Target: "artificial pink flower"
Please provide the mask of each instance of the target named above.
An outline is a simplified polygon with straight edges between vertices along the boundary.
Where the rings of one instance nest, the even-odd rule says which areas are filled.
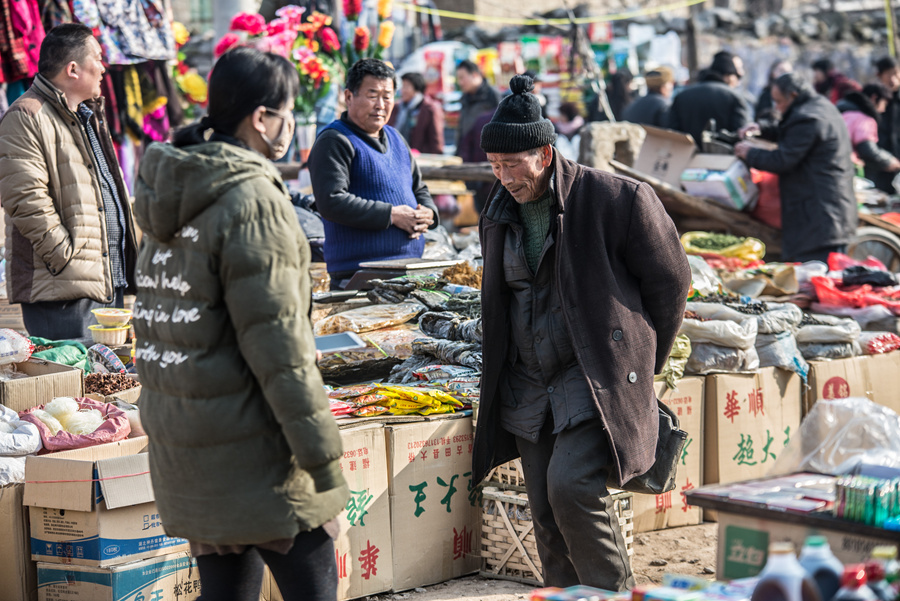
[[[315,54],[309,47],[302,45],[294,49],[291,55],[295,62],[300,63],[305,61],[314,56]]]
[[[340,47],[340,42],[337,33],[331,27],[323,27],[320,31],[322,46],[325,52],[332,53],[339,51]]]
[[[283,18],[276,18],[269,22],[266,27],[266,35],[269,36],[275,35],[281,33],[290,27],[290,23],[287,19]]]
[[[237,34],[231,33],[226,33],[215,46],[214,55],[217,58],[221,56],[228,51],[240,44],[241,39]]]
[[[244,31],[253,36],[262,34],[266,29],[266,23],[264,17],[257,13],[242,12],[235,15],[231,22],[230,29],[233,31]]]
[[[297,37],[297,33],[291,30],[286,30],[274,35],[265,37],[260,39],[255,46],[258,50],[265,52],[270,52],[288,58],[290,57],[292,48]]]
[[[275,14],[279,17],[286,20],[290,25],[290,27],[295,28],[303,21],[303,15],[307,9],[294,5],[287,5],[277,10]]]
[[[347,19],[353,21],[357,19],[362,11],[362,0],[343,0],[343,5],[344,13]]]

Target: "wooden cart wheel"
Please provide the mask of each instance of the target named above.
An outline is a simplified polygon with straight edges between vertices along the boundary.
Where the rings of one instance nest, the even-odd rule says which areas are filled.
[[[884,229],[873,227],[861,227],[857,229],[856,236],[848,246],[848,255],[857,260],[863,260],[871,256],[881,261],[893,273],[900,271],[900,237]]]

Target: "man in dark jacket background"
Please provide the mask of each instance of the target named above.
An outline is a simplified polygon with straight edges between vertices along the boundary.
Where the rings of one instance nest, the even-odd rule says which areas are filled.
[[[648,90],[647,94],[634,101],[626,107],[622,115],[622,120],[633,123],[661,127],[665,127],[667,122],[667,114],[674,89],[675,77],[671,68],[663,66],[646,73],[645,78]]]
[[[735,89],[740,81],[740,70],[736,67],[733,55],[726,52],[720,52],[715,57],[709,69],[701,72],[698,82],[677,94],[674,99],[669,111],[668,128],[690,134],[699,148],[702,144],[702,132],[706,130],[711,120],[715,120],[716,129],[736,132],[750,121],[749,108],[744,98]]]
[[[488,121],[499,103],[500,95],[484,78],[479,67],[473,61],[465,60],[458,65],[456,72],[457,84],[463,93],[456,137],[456,155],[462,158],[464,162],[478,162],[486,160],[479,146],[481,128],[475,125]],[[491,183],[468,182],[468,188],[473,191],[476,210],[480,213],[486,202]]]
[[[888,56],[880,59],[876,62],[876,69],[878,80],[890,91],[892,95],[882,116],[878,129],[879,146],[896,157],[900,157],[900,65],[895,58]],[[873,180],[878,189],[891,194],[895,193],[892,183],[895,174],[885,172],[877,175]]]
[[[778,148],[770,151],[755,148],[745,141],[735,147],[735,154],[753,168],[778,174],[782,205],[782,260],[799,262],[813,260],[826,262],[830,252],[845,252],[858,224],[857,205],[853,189],[852,147],[847,127],[837,108],[826,98],[816,93],[809,83],[798,74],[784,74],[776,80],[772,88],[773,101],[782,118],[777,126],[761,129],[756,123],[744,128],[740,134],[760,133],[763,138],[778,141]]]
[[[652,377],[662,369],[679,328],[691,279],[689,265],[671,220],[649,185],[581,166],[560,156],[552,147],[556,136],[551,122],[543,118],[529,77],[516,75],[510,83],[512,94],[504,99],[482,133],[481,144],[498,179],[479,223],[485,265],[482,291],[484,368],[473,461],[473,479],[479,483],[493,467],[521,455],[545,585],[563,587],[579,584],[620,591],[635,584],[607,485],[620,486],[647,471],[654,462],[658,435],[658,412]]]

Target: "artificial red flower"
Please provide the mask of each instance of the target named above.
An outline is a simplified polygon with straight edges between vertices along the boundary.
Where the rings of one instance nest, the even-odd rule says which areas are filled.
[[[253,36],[261,34],[266,30],[266,23],[264,17],[257,13],[242,12],[237,14],[232,20],[230,27],[231,31],[244,31]]]
[[[214,55],[217,58],[240,44],[240,38],[237,34],[231,33],[226,33],[215,46]]]
[[[340,42],[337,34],[331,27],[323,27],[320,31],[322,46],[325,52],[332,53],[336,52],[340,50]]]
[[[344,0],[343,5],[345,15],[347,19],[352,21],[357,19],[362,11],[362,0]]]
[[[177,64],[177,70],[179,74],[183,75],[187,73],[189,69],[188,65],[184,62],[180,60]]]
[[[331,25],[332,21],[331,17],[320,12],[316,11],[311,14],[309,18],[309,22],[315,26],[315,30],[318,31],[323,27]]]
[[[365,26],[360,26],[355,29],[353,44],[354,49],[359,53],[361,53],[367,49],[369,45],[371,36],[369,29]]]

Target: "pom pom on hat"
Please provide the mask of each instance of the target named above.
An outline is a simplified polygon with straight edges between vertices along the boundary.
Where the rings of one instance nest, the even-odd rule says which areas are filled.
[[[506,153],[513,154],[555,143],[557,137],[552,123],[543,117],[540,102],[532,93],[535,81],[527,75],[515,75],[510,82],[510,89],[512,93],[501,101],[490,123],[485,126],[481,134],[481,148],[487,153]]]

